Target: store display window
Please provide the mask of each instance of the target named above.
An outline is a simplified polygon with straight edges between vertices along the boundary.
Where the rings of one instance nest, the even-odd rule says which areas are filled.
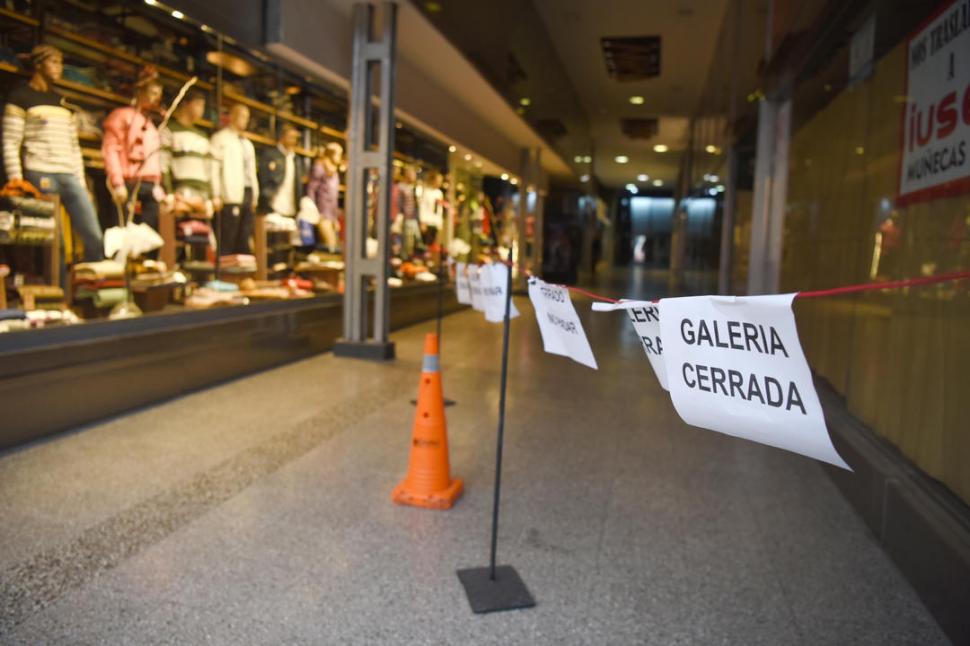
[[[3,190],[0,196],[0,332],[195,309],[244,305],[260,301],[316,298],[343,292],[346,93],[283,68],[264,53],[249,49],[197,22],[141,3],[103,2],[81,4],[10,1],[0,11],[0,96],[3,102]],[[437,280],[455,229],[456,206],[448,202],[448,147],[402,125],[396,130],[395,181],[392,191],[392,275],[396,285]]]

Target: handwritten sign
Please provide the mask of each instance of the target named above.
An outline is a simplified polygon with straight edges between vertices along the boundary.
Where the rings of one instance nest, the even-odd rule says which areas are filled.
[[[566,288],[546,283],[538,279],[532,279],[529,283],[528,290],[530,299],[534,307],[544,346],[544,350],[549,353],[567,357],[579,363],[598,370],[597,364],[586,335]]]

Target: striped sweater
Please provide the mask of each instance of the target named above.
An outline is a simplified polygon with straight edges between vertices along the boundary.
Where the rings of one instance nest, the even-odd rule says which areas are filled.
[[[4,109],[3,122],[3,155],[6,174],[9,180],[22,179],[24,169],[39,172],[72,174],[84,180],[84,170],[74,113],[65,106],[62,96],[52,91],[40,92],[25,84],[11,90]]]
[[[184,188],[191,189],[208,198],[212,197],[212,179],[214,160],[211,154],[209,137],[202,131],[192,126],[186,126],[173,120],[165,128],[160,130],[161,150],[160,156],[163,185],[168,193]]]

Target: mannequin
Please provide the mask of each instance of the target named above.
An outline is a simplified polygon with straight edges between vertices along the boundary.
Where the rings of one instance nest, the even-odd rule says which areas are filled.
[[[209,137],[194,124],[204,115],[206,98],[203,92],[190,90],[166,128],[160,131],[161,149],[161,169],[163,186],[168,194],[174,196],[175,210],[177,214],[211,217],[213,210],[221,207],[220,201],[212,195],[212,159]]]
[[[25,179],[43,193],[58,194],[70,217],[72,226],[83,242],[84,250],[83,258],[86,263],[103,259],[103,242],[102,233],[93,204],[86,188],[83,164],[74,113],[70,110],[62,97],[53,90],[54,83],[61,79],[63,71],[63,54],[51,45],[39,45],[31,51],[31,61],[34,72],[28,83],[15,88],[8,97],[3,119],[3,154],[6,173],[10,184],[15,184]]]
[[[159,222],[159,202],[164,193],[161,188],[161,167],[159,134],[151,118],[151,112],[158,110],[162,96],[162,87],[158,80],[158,71],[149,65],[140,72],[132,105],[114,109],[104,121],[104,134],[102,149],[108,184],[113,200],[119,207],[126,209],[130,201],[135,200],[141,203],[141,213],[137,217],[138,222],[144,222],[157,231]]]
[[[441,189],[443,182],[441,174],[435,171],[430,171],[428,181],[420,190],[420,195],[418,200],[419,218],[423,242],[427,247],[437,242],[437,235],[443,225],[443,209],[444,195]]]
[[[255,150],[251,141],[244,136],[250,117],[250,109],[242,104],[234,104],[230,110],[228,126],[215,133],[211,139],[211,151],[214,159],[213,186],[213,195],[223,203],[217,235],[219,243],[219,251],[222,255],[251,253],[250,240],[253,233],[253,214],[259,195]]]
[[[412,256],[421,245],[421,234],[419,226],[415,192],[417,173],[413,166],[407,166],[404,171],[403,178],[397,185],[398,198],[400,202],[399,211],[402,216],[402,232],[404,240],[404,253],[406,257]]]
[[[307,194],[314,202],[321,216],[318,226],[322,241],[329,251],[334,252],[338,251],[337,234],[340,228],[339,219],[339,169],[342,158],[343,148],[338,144],[333,142],[321,147],[318,156],[311,169],[309,181],[307,187]]]
[[[286,123],[281,127],[277,147],[265,149],[259,161],[259,176],[261,201],[264,212],[272,212],[289,217],[294,217],[297,213],[301,191],[302,171],[301,162],[295,151],[299,138],[299,133],[293,125]]]

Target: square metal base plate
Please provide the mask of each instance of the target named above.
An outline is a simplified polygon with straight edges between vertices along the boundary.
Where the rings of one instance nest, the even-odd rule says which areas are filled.
[[[391,360],[395,358],[395,344],[389,341],[387,342],[367,341],[363,342],[352,342],[342,338],[337,339],[333,347],[333,352],[335,356],[361,359],[379,361]]]
[[[490,566],[458,570],[457,575],[466,592],[472,611],[477,614],[534,607],[537,603],[514,568],[507,566],[497,566],[495,580],[490,579]]]

